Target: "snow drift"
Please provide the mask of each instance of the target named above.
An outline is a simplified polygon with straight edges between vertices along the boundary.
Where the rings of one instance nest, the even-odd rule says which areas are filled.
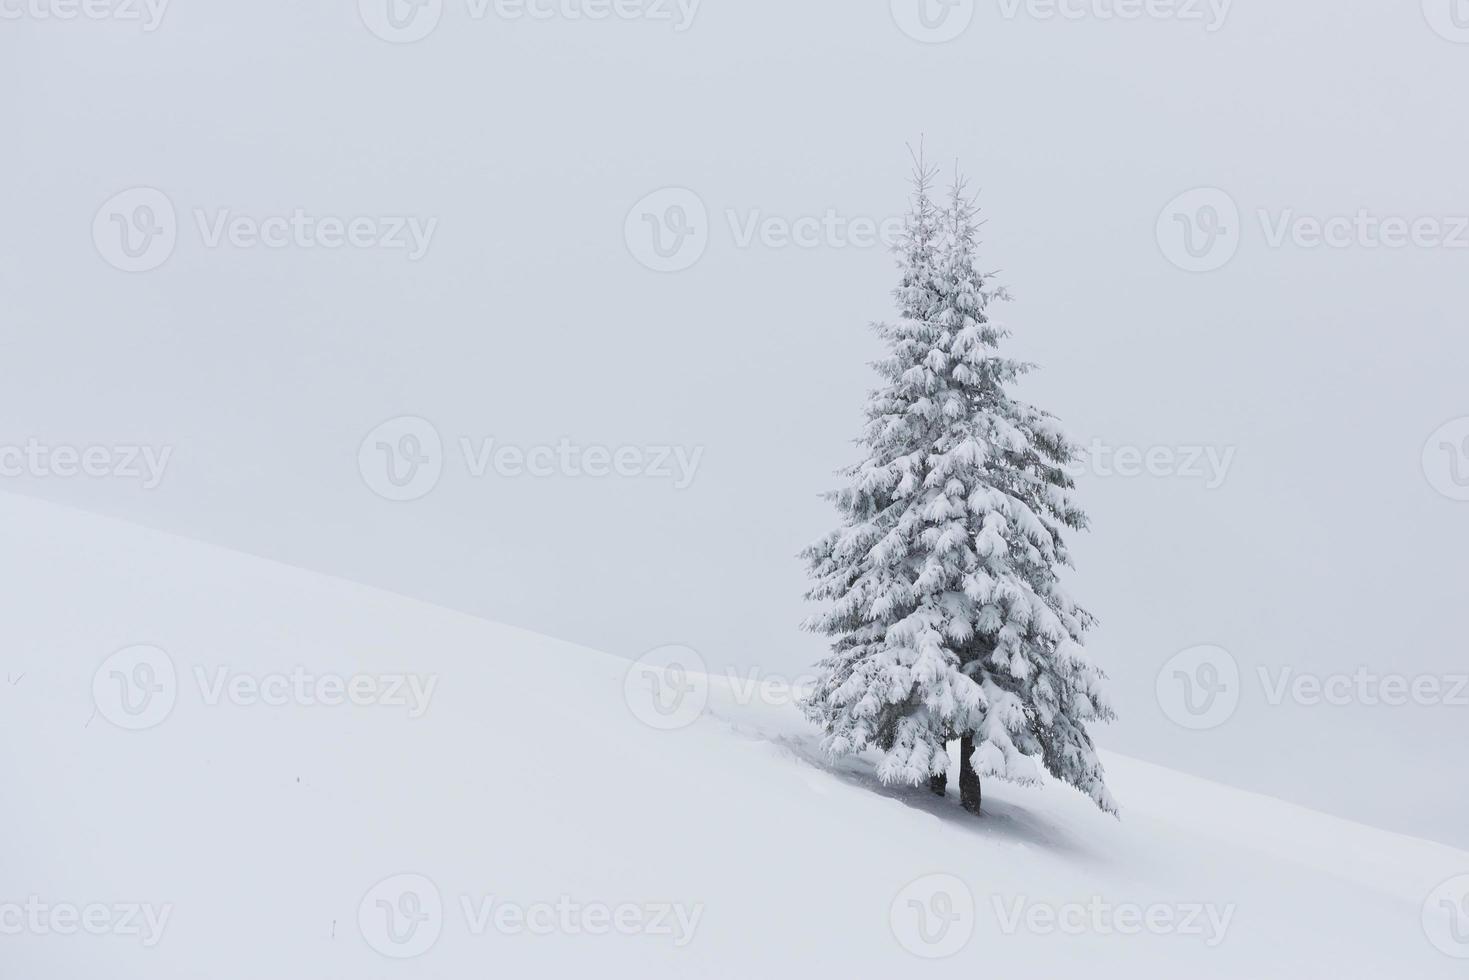
[[[5,792],[0,937],[5,976],[145,978],[596,976],[882,976],[908,971],[971,977],[1461,977],[1469,950],[1469,916],[1455,920],[1453,878],[1469,872],[1469,855],[1109,754],[1104,759],[1124,816],[1117,822],[1063,785],[1021,790],[988,782],[982,819],[917,789],[882,789],[858,762],[830,763],[814,752],[814,735],[772,686],[764,698],[715,676],[698,717],[664,725],[640,704],[628,661],[352,584],[23,497],[0,497],[7,644],[0,694]]]

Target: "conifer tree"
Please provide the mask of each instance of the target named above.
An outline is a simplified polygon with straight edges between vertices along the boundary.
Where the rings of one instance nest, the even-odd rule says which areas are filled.
[[[1088,657],[1082,639],[1094,620],[1063,591],[1057,573],[1071,563],[1063,534],[1086,527],[1086,517],[1071,499],[1073,482],[1067,470],[1077,453],[1052,416],[1014,398],[1010,389],[1031,366],[1002,356],[998,348],[1008,332],[991,318],[990,305],[1007,297],[976,264],[977,210],[958,176],[943,207],[932,199],[933,173],[918,160],[899,261],[896,321],[874,327],[889,349],[875,365],[881,383],[870,395],[859,445],[865,458],[843,472],[848,485],[830,494],[842,525],[804,552],[814,584],[807,597],[830,605],[805,625],[832,638],[832,647],[802,708],[822,730],[824,748],[835,754],[875,750],[880,779],[945,789],[949,742],[959,740],[961,799],[967,809],[979,812],[981,776],[1033,784],[1043,769],[1087,794],[1102,810],[1117,813],[1086,725],[1114,717],[1100,687],[1104,676]]]

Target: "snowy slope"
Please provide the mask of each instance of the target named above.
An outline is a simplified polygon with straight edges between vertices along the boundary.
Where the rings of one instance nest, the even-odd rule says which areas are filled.
[[[811,733],[788,706],[752,702],[716,677],[703,716],[676,731],[646,725],[624,699],[627,661],[344,582],[24,498],[0,496],[6,641],[0,703],[5,805],[0,810],[0,976],[23,978],[354,978],[564,975],[778,977],[820,968],[822,975],[881,976],[906,971],[973,977],[1453,977],[1469,968],[1433,943],[1434,888],[1469,869],[1469,853],[1372,829],[1120,757],[1106,759],[1124,819],[1114,822],[1064,786],[1027,790],[987,785],[988,816],[976,820],[918,790],[876,788],[859,765],[830,766],[813,751]],[[386,704],[253,704],[250,685],[299,668],[315,677],[379,677]],[[121,711],[122,678],[164,688]],[[410,686],[388,692],[392,674],[417,674],[418,717]],[[234,697],[215,684],[240,676]]]

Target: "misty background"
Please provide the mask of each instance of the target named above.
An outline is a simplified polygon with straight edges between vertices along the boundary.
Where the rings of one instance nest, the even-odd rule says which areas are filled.
[[[1039,363],[1022,395],[1058,415],[1084,445],[1230,453],[1220,481],[1173,471],[1128,477],[1090,467],[1078,480],[1094,529],[1076,540],[1071,592],[1102,620],[1092,642],[1121,719],[1096,734],[1104,747],[1383,827],[1469,845],[1463,747],[1469,705],[1271,704],[1257,673],[1463,675],[1469,503],[1454,499],[1454,457],[1433,469],[1435,430],[1467,415],[1469,248],[1270,243],[1281,216],[1434,218],[1450,229],[1469,209],[1462,99],[1469,78],[1469,12],[1425,4],[1234,2],[1222,22],[1165,17],[1046,19],[1024,4],[958,4],[968,23],[951,41],[927,44],[899,4],[704,0],[690,17],[511,17],[443,0],[435,29],[408,44],[374,34],[372,3],[229,5],[173,0],[152,27],[118,16],[62,20],[13,5],[0,28],[3,213],[0,235],[0,445],[172,447],[162,481],[7,474],[0,488],[88,508],[634,657],[666,643],[693,646],[713,668],[793,678],[823,655],[822,640],[799,632],[805,583],[797,552],[836,520],[820,496],[850,461],[878,343],[866,324],[889,315],[896,268],[885,249],[823,231],[814,247],[742,238],[750,223],[826,216],[877,223],[903,213],[911,141],[948,174],[959,159],[986,215],[984,257],[1015,297],[997,313],[1014,330],[1008,352]],[[670,477],[471,474],[457,450],[460,438],[521,446],[681,447],[699,461],[686,488]],[[198,217],[292,215],[436,220],[425,250],[210,244]],[[1174,655],[1206,643],[1226,649],[1242,670],[1238,710],[1210,730],[1185,730],[1160,703],[1155,680]],[[428,420],[443,442],[440,479],[416,500],[384,500],[358,463],[368,433],[402,415]],[[161,192],[177,213],[177,244],[156,269],[120,271],[93,235],[103,205],[140,186]],[[635,206],[668,187],[691,192],[705,208],[703,253],[681,272],[648,269]],[[1227,264],[1186,272],[1166,237],[1170,202],[1201,187],[1239,207]]]

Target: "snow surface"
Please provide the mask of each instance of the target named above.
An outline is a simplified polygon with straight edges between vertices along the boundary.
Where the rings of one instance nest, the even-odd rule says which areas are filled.
[[[716,977],[941,975],[1001,977],[1462,977],[1467,964],[1437,949],[1423,928],[1423,906],[1440,883],[1469,871],[1469,853],[1367,827],[1115,755],[1104,756],[1124,816],[1117,822],[1063,785],[1025,790],[988,783],[982,819],[916,789],[878,787],[860,761],[831,764],[815,753],[813,733],[790,706],[746,702],[723,677],[712,680],[708,709],[691,726],[664,732],[642,722],[623,697],[628,661],[364,587],[24,497],[0,496],[6,659],[0,685],[5,806],[0,809],[0,975],[9,978],[361,978],[567,975]],[[413,673],[437,682],[420,718],[401,706],[208,704],[194,668],[262,676],[302,666],[318,675]],[[696,918],[691,932],[600,935],[476,929],[473,913],[489,897],[521,906],[676,905]],[[152,728],[124,730],[98,710],[93,678],[113,652],[141,643],[167,651],[179,683],[172,711]],[[34,897],[51,905],[142,903],[169,913],[156,944],[134,934],[67,935],[17,924],[11,908]],[[1228,917],[1224,932],[1171,932],[1046,929],[1045,909],[1099,905],[1115,911],[1128,905],[1182,917],[1195,905]],[[419,938],[437,937],[414,958],[384,956],[372,919],[406,874],[424,876],[444,910]],[[936,946],[915,939],[910,898],[952,921]],[[1017,902],[1040,926],[1002,929]]]

